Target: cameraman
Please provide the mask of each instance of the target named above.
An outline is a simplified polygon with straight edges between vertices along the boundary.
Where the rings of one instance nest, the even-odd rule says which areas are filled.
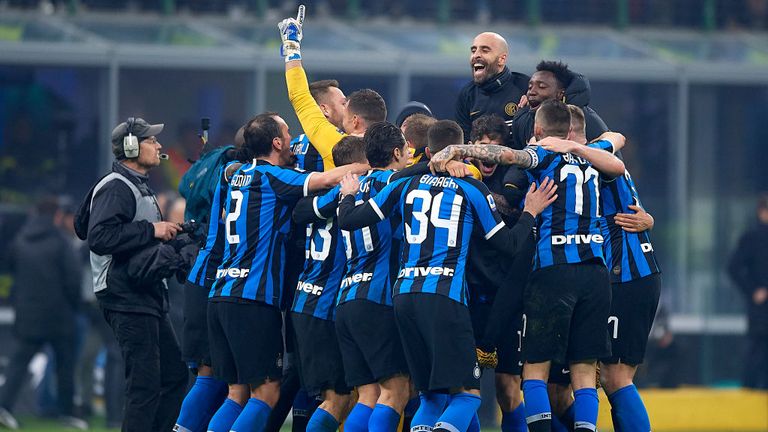
[[[163,130],[163,124],[152,125],[139,118],[130,118],[112,131],[112,150],[116,158],[111,172],[95,184],[79,208],[75,223],[76,232],[80,238],[88,240],[96,296],[105,318],[116,336],[125,363],[126,396],[123,431],[171,431],[184,395],[187,378],[178,343],[168,318],[168,293],[164,278],[184,268],[183,260],[174,247],[164,243],[173,240],[182,228],[176,223],[164,222],[153,191],[149,188],[147,172],[161,163],[160,145],[155,136]]]

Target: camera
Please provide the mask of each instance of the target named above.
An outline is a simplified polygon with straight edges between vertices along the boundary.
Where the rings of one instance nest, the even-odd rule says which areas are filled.
[[[181,229],[180,234],[184,233],[189,234],[193,234],[199,229],[200,225],[198,222],[193,219],[194,220],[185,221],[184,223],[180,224]]]

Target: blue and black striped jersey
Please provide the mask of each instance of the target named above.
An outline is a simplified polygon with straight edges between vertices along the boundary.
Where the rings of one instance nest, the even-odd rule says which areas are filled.
[[[227,184],[224,178],[224,167],[221,167],[217,175],[220,180],[219,186],[214,192],[211,208],[205,245],[199,251],[194,264],[189,273],[187,280],[194,284],[210,289],[216,278],[216,272],[221,262],[224,246],[224,225],[221,216],[227,194]]]
[[[225,205],[225,241],[222,262],[217,271],[216,278],[209,297],[215,299],[241,299],[261,302],[276,306],[280,305],[285,249],[289,234],[292,209],[301,197],[307,195],[309,182],[312,173],[276,166],[261,159],[241,166],[230,179]]]
[[[600,230],[600,173],[586,160],[568,153],[562,154],[552,152],[536,145],[531,145],[523,149],[530,155],[531,165],[527,168],[530,179],[540,184],[546,178],[552,179],[558,187],[556,201],[541,213],[538,225],[539,238],[534,261],[533,270],[557,264],[573,264],[596,259],[604,262],[602,247],[604,240]]]
[[[346,250],[347,266],[345,274],[342,280],[337,302],[339,305],[349,301],[361,299],[385,305],[392,305],[392,288],[397,270],[401,235],[398,230],[399,219],[381,221],[375,225],[352,231],[341,230]],[[357,202],[363,202],[373,197],[389,183],[395,172],[394,170],[374,170],[360,178],[360,189],[355,197]],[[330,192],[338,195],[338,187]]]
[[[660,268],[658,264],[648,231],[637,233],[627,232],[615,223],[614,218],[617,213],[633,213],[628,205],[642,206],[635,184],[629,172],[625,171],[624,175],[611,180],[602,180],[600,194],[605,222],[601,227],[605,239],[604,251],[612,283],[618,283],[627,282],[660,272]],[[589,145],[593,147],[612,152],[612,147],[608,141],[599,141]]]
[[[325,320],[334,320],[336,300],[341,280],[346,268],[346,261],[345,250],[335,213],[338,201],[337,196],[328,194],[304,199],[311,200],[315,221],[306,225],[306,236],[305,263],[303,272],[300,274],[291,311],[306,314]],[[297,219],[296,214],[299,210],[297,205],[293,219]]]
[[[401,265],[394,288],[394,295],[413,293],[426,293],[443,295],[463,304],[467,304],[467,286],[465,278],[465,268],[470,241],[474,231],[488,240],[505,226],[500,216],[495,210],[495,204],[489,191],[483,183],[471,178],[463,179],[426,175],[401,179],[393,182],[367,202],[382,221],[391,215],[401,215],[404,239],[401,258]],[[528,231],[534,221],[530,218]]]
[[[323,172],[324,168],[323,159],[304,133],[302,134],[292,140],[290,144],[293,152],[297,159],[297,167],[306,171],[313,172]]]

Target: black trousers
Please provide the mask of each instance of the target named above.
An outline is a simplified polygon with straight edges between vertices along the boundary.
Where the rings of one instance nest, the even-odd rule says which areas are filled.
[[[59,415],[73,416],[74,379],[75,373],[75,335],[52,335],[38,337],[20,337],[17,341],[17,348],[11,359],[6,375],[7,379],[0,396],[0,405],[11,412],[22,387],[27,379],[27,368],[33,356],[43,348],[45,344],[50,344],[54,352],[56,363],[57,392]]]
[[[747,388],[764,390],[768,388],[768,335],[764,334],[749,334],[747,340],[747,348],[748,350],[744,365],[743,380],[743,386]]]
[[[118,312],[113,310],[104,310],[104,316],[112,329],[120,347],[125,365],[125,408],[122,432],[172,431],[186,392],[187,376],[187,369],[181,358],[181,351],[167,315],[160,317],[147,314]]]

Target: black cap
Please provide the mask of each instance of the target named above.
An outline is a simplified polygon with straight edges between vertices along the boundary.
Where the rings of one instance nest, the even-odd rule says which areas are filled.
[[[113,144],[122,144],[123,138],[129,134],[129,133],[139,138],[139,139],[157,135],[164,129],[164,124],[150,124],[141,118],[135,118],[131,122],[129,131],[129,121],[121,123],[113,129],[111,136],[111,140]]]
[[[406,118],[412,115],[417,113],[424,114],[430,117],[434,117],[429,107],[425,104],[421,102],[415,101],[410,101],[402,108],[396,119],[395,124],[399,127],[401,127]]]

